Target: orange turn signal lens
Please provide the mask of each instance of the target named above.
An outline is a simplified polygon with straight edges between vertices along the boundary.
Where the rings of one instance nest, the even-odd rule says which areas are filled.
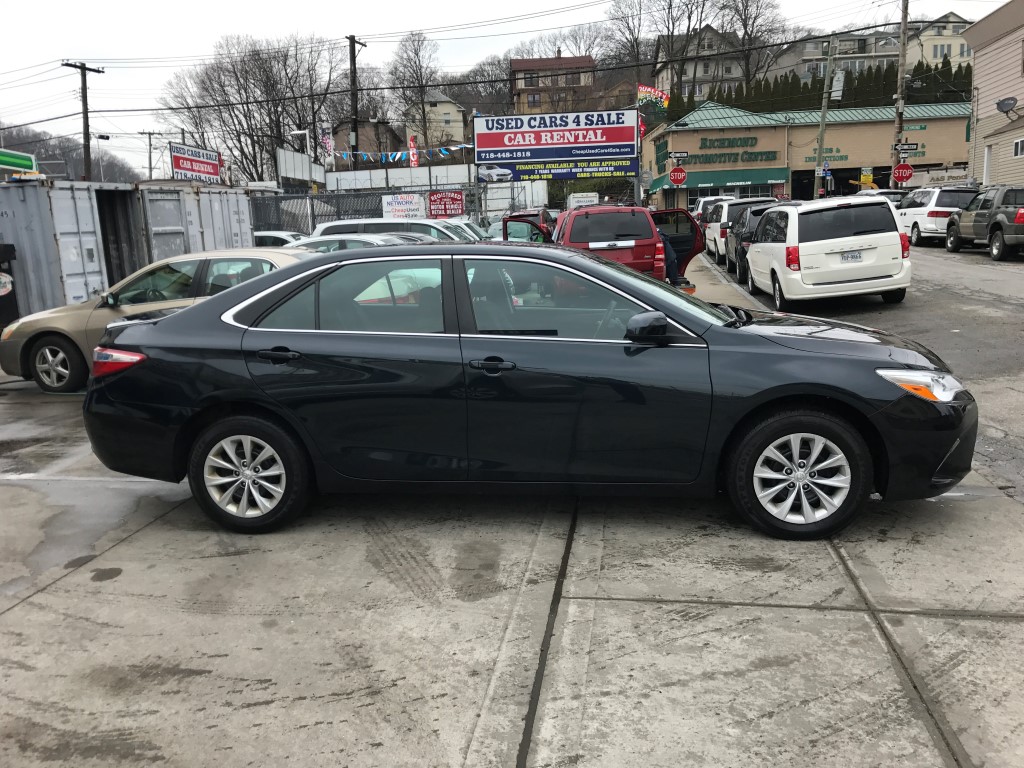
[[[923,385],[903,382],[900,382],[899,386],[910,392],[930,401],[938,401],[939,399],[929,388]]]

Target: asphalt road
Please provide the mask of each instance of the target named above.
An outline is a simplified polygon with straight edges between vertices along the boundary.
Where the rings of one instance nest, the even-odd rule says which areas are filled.
[[[914,267],[913,283],[903,304],[887,306],[876,296],[803,302],[793,311],[889,330],[919,341],[940,355],[966,383],[979,401],[982,425],[976,452],[976,465],[979,471],[1008,493],[1024,501],[1024,257],[1019,256],[1010,261],[993,262],[986,252],[975,248],[951,255],[940,246],[911,248]],[[770,297],[763,294],[756,299],[767,308],[771,308]],[[720,278],[725,276],[723,268],[715,268]]]
[[[831,541],[788,542],[769,539],[736,522],[724,501],[693,503],[676,500],[412,496],[325,496],[296,524],[269,536],[245,536],[222,531],[201,514],[186,487],[114,475],[93,458],[80,421],[81,395],[45,396],[28,382],[6,381],[0,385],[0,759],[4,768],[162,766],[434,766],[795,768],[1024,766],[1024,606],[1024,507],[976,473],[943,498],[896,504],[873,500],[856,523]],[[1019,439],[1016,375],[1020,368],[1015,314],[1022,264],[992,265],[973,253],[951,258],[930,249],[916,255],[919,278],[903,306],[889,307],[871,298],[816,305],[810,311],[906,332],[940,351],[979,393],[986,422],[986,472],[1020,471],[1006,447]],[[740,297],[722,283],[710,295]],[[704,287],[715,273],[697,264]]]

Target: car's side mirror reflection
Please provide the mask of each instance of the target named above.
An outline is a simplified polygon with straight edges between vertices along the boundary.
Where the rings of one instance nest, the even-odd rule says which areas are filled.
[[[116,293],[110,292],[103,295],[103,303],[107,306],[112,308],[118,306],[119,302],[119,299]]]
[[[669,340],[667,317],[660,310],[635,314],[628,320],[625,337],[629,340],[637,343],[654,344],[667,344]]]

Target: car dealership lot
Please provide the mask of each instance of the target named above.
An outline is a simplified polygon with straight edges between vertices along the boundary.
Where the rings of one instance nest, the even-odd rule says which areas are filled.
[[[168,765],[680,765],[1012,765],[1024,762],[1024,574],[1018,566],[1024,535],[1022,506],[975,473],[947,497],[907,504],[872,503],[857,523],[834,541],[797,543],[769,539],[734,521],[724,501],[702,504],[666,500],[418,496],[324,497],[296,525],[259,538],[223,532],[202,514],[184,487],[113,475],[92,458],[81,424],[81,396],[45,396],[28,382],[0,383],[0,496],[4,522],[0,627],[5,695],[0,703],[0,764],[114,766],[161,762]]]

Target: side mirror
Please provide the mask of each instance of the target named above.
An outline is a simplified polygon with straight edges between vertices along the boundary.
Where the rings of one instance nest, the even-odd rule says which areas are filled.
[[[664,313],[657,311],[637,313],[628,320],[625,336],[628,340],[638,343],[651,344],[667,344],[669,339],[668,330],[668,320]]]
[[[731,222],[723,222],[719,224],[720,229],[725,230],[729,230],[733,227]]]
[[[108,292],[103,295],[102,300],[105,305],[112,308],[118,306],[119,302],[119,299],[116,293],[112,292]]]

